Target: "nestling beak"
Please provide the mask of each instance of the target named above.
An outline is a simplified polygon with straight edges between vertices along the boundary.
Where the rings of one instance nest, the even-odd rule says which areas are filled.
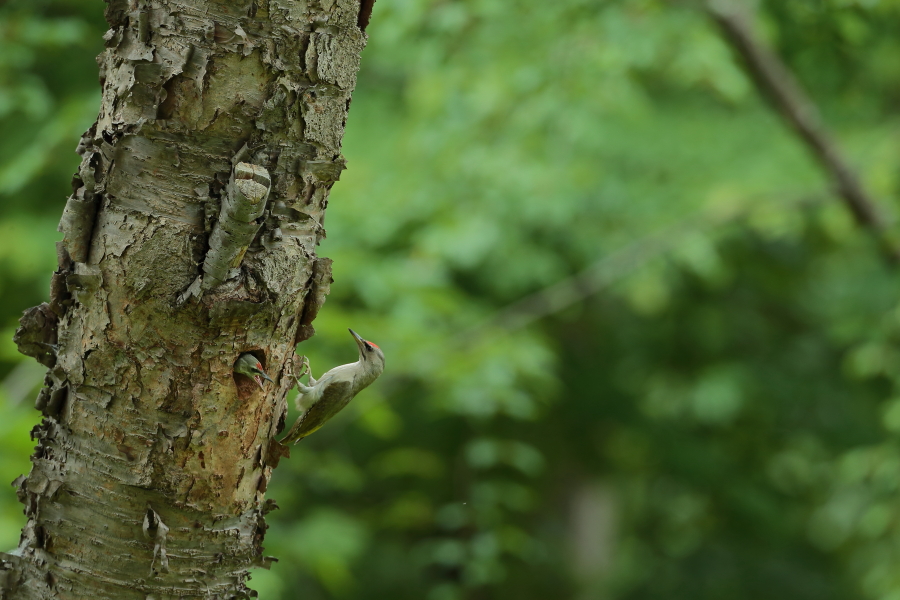
[[[262,382],[262,378],[274,384],[274,380],[270,377],[269,377],[267,373],[261,370],[260,373],[254,377],[261,389],[265,389]]]
[[[363,353],[365,341],[361,336],[351,329],[347,328],[356,341],[359,348],[360,354],[363,358],[365,356],[364,351]]]

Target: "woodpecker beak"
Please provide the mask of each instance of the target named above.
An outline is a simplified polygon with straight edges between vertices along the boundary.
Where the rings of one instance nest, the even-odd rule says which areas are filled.
[[[364,352],[364,348],[365,340],[361,336],[351,329],[347,329],[355,339],[359,348],[360,355],[364,357],[365,356]]]
[[[274,380],[269,377],[265,372],[261,371],[260,373],[254,376],[254,380],[256,381],[260,388],[264,390],[263,378],[264,379],[275,384]]]
[[[275,383],[262,368],[262,364],[257,364],[256,371],[257,369],[258,373],[254,375],[254,380],[256,381],[260,388],[264,390],[263,379],[264,379],[270,382]]]

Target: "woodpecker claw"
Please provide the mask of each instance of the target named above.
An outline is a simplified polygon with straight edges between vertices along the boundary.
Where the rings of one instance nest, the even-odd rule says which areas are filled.
[[[302,356],[300,371],[299,373],[293,374],[295,380],[299,385],[300,383],[299,379],[303,376],[311,372],[310,369],[311,369],[308,358],[306,356]]]

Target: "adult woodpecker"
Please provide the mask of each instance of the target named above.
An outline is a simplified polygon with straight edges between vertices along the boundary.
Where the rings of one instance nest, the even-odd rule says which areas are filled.
[[[257,358],[257,357],[250,353],[243,353],[237,360],[234,366],[234,372],[241,374],[254,379],[261,389],[264,389],[263,383],[263,379],[274,382],[263,369],[262,365]]]
[[[281,443],[296,442],[316,431],[350,402],[356,394],[373,382],[384,370],[385,358],[383,352],[377,345],[362,338],[350,328],[349,331],[359,347],[359,361],[339,366],[328,371],[318,380],[313,379],[307,360],[305,364],[305,372],[309,373],[309,385],[304,385],[298,380],[304,373],[296,378],[300,393],[296,401],[296,409],[302,413]]]

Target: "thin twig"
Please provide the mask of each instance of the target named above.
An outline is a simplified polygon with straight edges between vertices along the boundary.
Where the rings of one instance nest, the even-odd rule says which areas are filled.
[[[868,230],[876,239],[885,257],[893,267],[900,263],[900,251],[887,234],[887,225],[873,200],[864,189],[856,174],[823,124],[816,106],[804,91],[790,69],[754,33],[745,14],[732,2],[709,0],[705,4],[706,12],[719,27],[724,39],[743,60],[748,72],[760,91],[770,100],[781,115],[800,137],[833,181],[837,192],[860,226]]]
[[[716,229],[741,221],[752,208],[746,207],[726,212],[712,210],[694,214],[673,225],[638,239],[604,256],[580,272],[522,298],[502,308],[485,321],[460,334],[457,341],[464,345],[493,330],[517,331],[540,319],[557,313],[615,284],[651,261],[665,256],[674,250],[689,236]],[[789,201],[791,205],[799,207],[817,204],[825,194],[803,197]]]
[[[708,210],[693,214],[675,224],[644,236],[600,258],[583,270],[507,305],[476,325],[460,332],[450,342],[462,349],[475,344],[489,336],[509,333],[520,330],[543,318],[557,313],[615,285],[650,262],[666,257],[690,236],[715,230],[740,222],[752,211],[751,203],[744,202],[742,207],[731,211]],[[389,395],[367,405],[354,404],[346,410],[351,416],[330,426],[333,434],[359,418],[376,406],[386,401]],[[802,208],[822,203],[830,195],[824,192],[788,200],[791,207]]]

